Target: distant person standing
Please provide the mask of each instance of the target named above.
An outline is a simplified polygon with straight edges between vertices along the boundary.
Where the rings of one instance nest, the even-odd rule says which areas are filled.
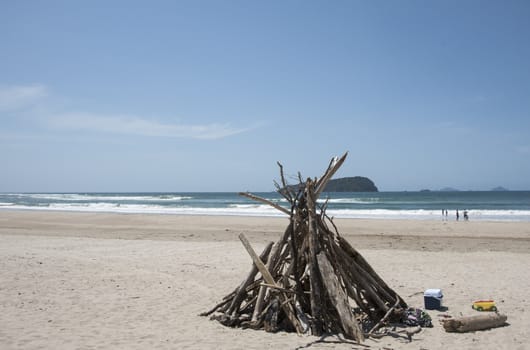
[[[468,215],[468,211],[466,210],[464,210],[463,215],[464,219],[467,221],[469,219]]]
[[[459,212],[457,208],[456,213],[456,219],[458,222],[459,218]]]

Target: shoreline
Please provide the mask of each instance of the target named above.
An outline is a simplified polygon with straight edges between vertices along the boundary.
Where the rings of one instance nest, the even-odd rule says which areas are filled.
[[[75,209],[23,206],[14,205],[6,206],[0,205],[0,212],[5,211],[28,211],[43,212],[76,213],[112,214],[129,215],[165,215],[188,216],[212,216],[231,217],[270,218],[283,218],[282,214],[263,204],[268,210],[260,212],[250,212],[236,208],[236,210],[227,208],[223,209],[218,208],[214,211],[210,208],[195,208],[137,209],[110,209]],[[382,209],[345,209],[346,213],[338,209],[327,209],[328,216],[343,219],[368,220],[397,220],[428,221],[467,221],[462,214],[460,220],[457,220],[454,215],[444,216],[439,214],[439,210],[423,209],[397,209],[393,210],[380,208]],[[469,209],[470,221],[477,222],[511,222],[530,223],[530,211],[516,209],[512,210],[508,210],[503,214],[499,214],[499,210],[479,209]]]
[[[251,241],[262,243],[276,241],[288,225],[288,217],[209,216],[189,215],[72,212],[12,210],[14,211],[0,211],[0,234],[99,238],[108,239],[149,240],[176,241],[180,240],[197,242],[202,241],[238,241],[237,235],[243,231]],[[524,222],[472,221],[363,219],[335,219],[334,222],[340,234],[349,240],[359,249],[390,249],[432,251],[507,251],[517,253],[530,253],[530,223]]]

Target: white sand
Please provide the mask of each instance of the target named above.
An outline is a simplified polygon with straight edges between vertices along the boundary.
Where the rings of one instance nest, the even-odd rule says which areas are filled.
[[[275,240],[287,225],[286,219],[63,213],[19,212],[0,211],[0,349],[332,349],[361,349],[352,343],[337,343],[338,337],[330,337],[319,343],[317,337],[228,328],[197,314],[211,308],[242,281],[251,265],[251,260],[237,239],[238,232],[245,232],[257,250],[261,250],[267,240]],[[500,223],[340,220],[338,228],[365,257],[382,277],[412,306],[423,307],[422,291],[428,288],[442,288],[448,315],[476,315],[470,303],[477,298],[494,298],[500,311],[508,315],[509,326],[485,331],[463,334],[446,333],[438,322],[440,311],[429,311],[435,325],[415,336],[412,343],[390,337],[365,342],[369,349],[526,349],[530,325],[530,282],[528,270],[530,263],[530,223]]]

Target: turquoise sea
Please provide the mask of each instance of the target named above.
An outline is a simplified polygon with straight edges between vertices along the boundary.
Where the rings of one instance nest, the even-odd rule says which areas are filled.
[[[321,196],[321,202],[328,200],[328,215],[340,218],[414,219],[443,219],[442,210],[448,210],[447,220],[456,220],[456,210],[460,212],[460,220],[465,209],[468,213],[470,220],[515,221],[530,221],[530,191],[472,191],[440,192],[427,192],[326,193]],[[6,193],[0,194],[0,210],[40,210],[131,213],[150,213],[184,215],[224,215],[247,216],[284,216],[281,212],[267,205],[255,202],[232,192],[202,192],[200,193]],[[259,192],[255,194],[284,206],[288,204],[277,192]]]

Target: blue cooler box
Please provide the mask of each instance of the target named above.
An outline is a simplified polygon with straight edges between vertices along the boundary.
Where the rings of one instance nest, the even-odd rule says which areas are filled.
[[[439,309],[442,307],[442,303],[443,295],[441,289],[427,289],[424,293],[424,297],[425,309],[433,310],[435,309]]]

